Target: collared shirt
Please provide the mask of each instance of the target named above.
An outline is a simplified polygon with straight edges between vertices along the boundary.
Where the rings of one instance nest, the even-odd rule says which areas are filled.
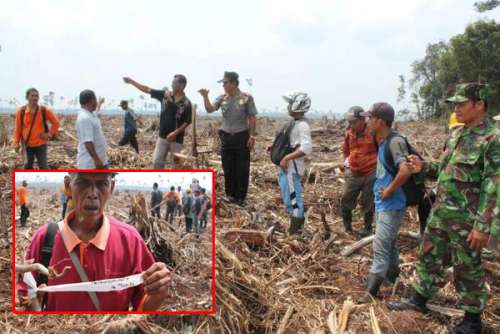
[[[350,128],[346,131],[343,149],[344,159],[348,159],[349,163],[349,168],[354,176],[366,176],[374,173],[377,165],[377,148],[374,136],[371,134],[369,129],[365,125],[365,128],[361,134],[358,134]]]
[[[437,195],[432,214],[439,217],[443,224],[456,231],[468,231],[472,228],[476,230],[493,235],[500,235],[500,129],[496,128],[490,121],[486,121],[473,128],[465,127],[458,127],[449,137],[439,163],[432,163],[427,171],[432,176],[437,176]]]
[[[161,103],[161,109],[159,131],[159,137],[165,139],[170,133],[174,131],[185,123],[191,124],[192,118],[192,106],[190,100],[185,95],[179,100],[174,100],[174,96],[165,97],[166,90],[156,90],[152,89],[150,93],[151,97],[160,101]],[[176,141],[177,143],[182,144],[184,139],[184,132],[177,134]]]
[[[220,95],[213,104],[216,110],[220,108],[222,111],[223,121],[221,129],[227,133],[233,134],[248,130],[249,128],[248,117],[257,115],[257,111],[253,97],[246,93],[242,92],[238,89],[234,96],[230,96],[226,94]]]
[[[92,240],[85,242],[81,241],[67,223],[74,218],[75,214],[72,210],[63,221],[59,222],[62,226],[62,232],[58,230],[55,236],[50,264],[57,272],[61,272],[65,266],[72,267],[59,278],[49,279],[48,285],[55,285],[82,282],[69,255],[71,251],[75,252],[90,281],[124,277],[145,271],[155,262],[154,258],[144,241],[135,228],[112,217],[104,217],[102,225]],[[132,306],[134,310],[142,310],[146,296],[142,284],[125,290],[108,292],[100,292],[96,293],[103,311],[127,311]],[[87,292],[58,292],[48,294],[47,311],[95,311],[95,308]],[[27,251],[26,259],[34,258],[36,263],[41,261],[41,251],[48,225],[44,225],[35,234]],[[24,295],[27,286],[18,283],[20,293]],[[36,280],[39,273],[33,273]]]
[[[292,148],[295,147],[300,146],[300,149],[308,156],[312,151],[312,147],[311,132],[309,124],[305,118],[295,121],[295,124],[290,133],[290,144]],[[288,162],[288,173],[298,173],[299,175],[303,175],[305,170],[305,164],[304,160],[305,156]],[[295,168],[296,165],[297,171]]]
[[[78,114],[76,125],[79,143],[78,146],[78,150],[77,161],[78,169],[94,169],[96,168],[94,160],[85,147],[85,142],[92,142],[98,157],[100,158],[104,165],[108,164],[107,149],[107,144],[103,132],[100,119],[95,113],[84,109],[81,109]]]
[[[17,193],[19,200],[20,205],[24,205],[28,203],[27,189],[23,186],[21,186],[17,189]]]
[[[49,129],[49,134],[52,136],[56,135],[60,124],[58,119],[51,109],[42,106],[38,106],[38,110],[36,113],[36,119],[33,119],[35,115],[35,111],[32,111],[30,107],[27,105],[20,108],[16,111],[16,123],[14,137],[14,143],[19,144],[21,137],[25,142],[28,138],[27,147],[36,147],[47,144],[47,140],[39,137],[45,132],[45,128],[43,121],[42,109],[45,110],[46,119],[51,125]],[[21,124],[21,110],[25,107],[25,112],[23,120],[23,124]],[[33,126],[30,133],[29,134],[32,122]]]

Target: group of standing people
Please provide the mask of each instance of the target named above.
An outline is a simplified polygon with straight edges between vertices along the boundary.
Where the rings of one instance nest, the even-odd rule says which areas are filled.
[[[410,299],[388,303],[388,307],[393,310],[411,309],[425,313],[429,311],[426,306],[427,301],[432,298],[443,284],[444,269],[453,266],[454,281],[465,316],[453,329],[453,334],[481,333],[481,315],[488,299],[481,262],[481,253],[491,237],[498,237],[500,230],[500,130],[487,118],[488,85],[475,82],[457,85],[454,95],[446,100],[453,108],[457,123],[445,144],[439,161],[424,161],[404,136],[392,128],[395,114],[393,109],[388,103],[376,103],[366,112],[358,107],[350,108],[347,117],[350,127],[347,132],[344,147],[346,182],[342,203],[342,218],[347,231],[351,231],[352,211],[360,191],[365,227],[361,235],[370,234],[374,208],[376,226],[373,244],[373,261],[367,277],[367,292],[359,301],[366,302],[377,296],[384,281],[394,284],[400,273],[399,265],[398,236],[408,206],[422,204],[422,200],[415,199],[420,178],[427,177],[437,180],[435,196],[423,197],[434,199],[429,213],[420,215],[423,233],[416,266],[417,279]]]
[[[153,185],[153,190],[151,193],[151,212],[154,217],[161,218],[160,211],[161,206],[165,203],[166,211],[165,220],[172,225],[174,217],[184,215],[185,221],[186,233],[190,233],[194,229],[198,238],[202,229],[206,229],[208,221],[208,211],[212,208],[211,199],[207,194],[205,188],[200,187],[197,179],[193,179],[192,185],[182,192],[179,185],[176,192],[175,186],[170,186],[170,191],[163,194],[156,182]]]

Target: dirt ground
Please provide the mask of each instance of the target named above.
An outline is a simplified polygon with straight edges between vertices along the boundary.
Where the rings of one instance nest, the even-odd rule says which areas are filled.
[[[372,249],[369,245],[349,257],[342,256],[341,251],[359,238],[356,234],[346,234],[343,230],[340,215],[340,196],[344,182],[343,175],[338,167],[342,161],[341,149],[345,124],[331,119],[317,119],[312,121],[314,148],[304,187],[305,204],[308,212],[304,233],[299,237],[288,237],[285,232],[288,225],[287,215],[281,202],[276,175],[278,170],[268,159],[265,149],[271,142],[276,131],[285,123],[287,119],[260,118],[256,149],[252,156],[251,178],[246,208],[241,208],[229,203],[224,196],[222,171],[220,167],[216,132],[218,119],[200,119],[197,127],[198,151],[204,151],[200,158],[186,160],[185,166],[214,168],[218,174],[216,188],[216,314],[175,316],[157,315],[122,316],[118,315],[102,316],[90,315],[76,316],[19,316],[10,313],[11,298],[10,259],[11,240],[10,221],[10,172],[22,162],[7,143],[1,153],[2,218],[1,260],[2,280],[0,286],[2,301],[0,305],[2,327],[6,333],[50,333],[64,331],[77,333],[331,333],[329,324],[336,318],[341,319],[349,306],[347,301],[356,299],[363,293],[365,278],[371,262]],[[419,231],[415,209],[409,209],[399,242],[402,275],[394,295],[390,286],[382,288],[381,299],[372,305],[355,306],[350,310],[345,333],[372,333],[372,316],[378,323],[382,333],[447,333],[461,318],[456,316],[450,317],[434,312],[424,316],[413,312],[390,312],[384,303],[408,295],[414,274],[418,241],[408,236],[406,232]],[[437,158],[443,146],[446,134],[442,125],[435,122],[398,123],[398,130],[409,138],[427,160]],[[130,147],[120,148],[110,145],[111,168],[145,168],[150,166],[156,131],[140,130],[138,138],[143,153],[136,155]],[[490,298],[484,314],[485,334],[500,332],[500,267],[497,256],[484,261]],[[65,117],[59,140],[51,144],[48,157],[52,168],[74,167],[76,144],[69,136],[74,133],[74,118]],[[457,296],[450,281],[432,302],[437,305],[457,308]],[[122,119],[104,117],[103,122],[107,138],[116,143],[121,135]],[[184,154],[191,155],[192,131],[186,138]],[[7,123],[8,142],[11,135],[12,117],[4,117],[1,121]],[[356,210],[354,228],[358,232],[363,225]],[[151,127],[152,119],[147,119],[145,128]]]

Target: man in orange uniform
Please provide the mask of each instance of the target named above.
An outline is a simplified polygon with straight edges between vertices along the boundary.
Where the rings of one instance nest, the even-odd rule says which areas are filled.
[[[361,192],[361,205],[364,216],[364,229],[360,232],[360,236],[364,237],[372,233],[372,225],[374,213],[374,207],[373,186],[375,179],[375,174],[377,159],[377,144],[374,137],[368,129],[365,121],[365,117],[361,116],[363,109],[358,106],[353,106],[347,111],[346,118],[349,123],[349,127],[346,132],[343,151],[345,162],[345,185],[341,202],[343,223],[347,232],[352,232],[352,211],[356,206],[357,198]]]
[[[21,215],[20,219],[21,225],[23,228],[26,224],[27,218],[28,218],[30,214],[29,210],[27,206],[28,202],[27,189],[27,185],[28,185],[27,181],[22,181],[22,186],[17,189],[17,195],[21,210]]]
[[[17,153],[20,149],[20,141],[26,149],[26,162],[24,166],[25,169],[33,169],[33,163],[36,156],[39,169],[48,169],[47,152],[47,144],[50,139],[56,135],[60,124],[58,119],[53,112],[47,107],[38,105],[39,95],[38,89],[33,88],[29,88],[26,93],[27,105],[20,107],[16,112],[16,119],[14,137],[14,147]],[[50,130],[47,125],[47,120],[51,123]]]

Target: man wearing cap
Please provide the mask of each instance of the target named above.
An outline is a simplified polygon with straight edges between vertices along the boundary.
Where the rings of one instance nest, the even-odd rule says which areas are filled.
[[[45,311],[130,311],[156,311],[169,294],[170,286],[170,273],[165,264],[155,260],[143,239],[134,227],[104,213],[108,201],[112,195],[115,186],[114,173],[75,172],[70,174],[70,186],[75,208],[59,223],[44,224],[35,234],[27,251],[26,260],[34,259],[35,263],[43,263],[48,254],[47,265],[63,275],[55,278],[48,278],[44,275],[33,273],[38,286],[45,283],[49,286],[125,277],[135,274],[143,273],[144,283],[124,290],[94,293],[90,291],[74,292],[48,292]],[[22,283],[17,286],[21,296],[26,294],[27,286]],[[47,240],[49,234],[51,241]]]
[[[368,128],[364,117],[360,115],[365,111],[360,106],[353,106],[348,111],[346,116],[349,126],[346,132],[343,148],[345,172],[345,184],[341,202],[342,208],[342,217],[344,226],[347,232],[352,232],[352,211],[356,206],[356,201],[361,192],[361,202],[364,218],[364,228],[360,233],[361,238],[367,236],[372,233],[372,224],[374,212],[374,208],[373,185],[375,181],[375,174],[377,163],[377,144],[374,136]]]
[[[367,293],[361,298],[360,302],[367,302],[377,295],[381,285],[385,280],[394,283],[399,275],[399,253],[397,245],[398,235],[406,210],[406,196],[401,186],[412,176],[405,159],[408,154],[408,147],[404,138],[391,128],[395,115],[393,107],[389,103],[381,102],[373,105],[370,110],[360,114],[368,118],[368,127],[374,134],[380,143],[378,151],[376,171],[376,178],[373,188],[376,217],[376,225],[375,238],[373,242],[373,261],[367,277]],[[394,163],[390,167],[388,162],[392,159]],[[393,157],[385,157],[387,152]]]
[[[459,294],[461,307],[465,312],[464,318],[454,329],[452,333],[481,333],[481,314],[487,303],[488,295],[484,281],[484,272],[481,266],[481,252],[488,243],[489,238],[500,235],[500,131],[486,117],[488,89],[487,85],[478,83],[457,84],[455,95],[448,99],[456,113],[457,121],[464,124],[453,131],[447,141],[440,162],[423,162],[415,156],[409,156],[410,166],[413,172],[417,173],[423,170],[429,177],[437,177],[437,196],[419,249],[416,270],[418,279],[414,285],[414,292],[410,299],[388,304],[391,309],[400,310],[411,309],[427,313],[426,302],[444,285],[443,276],[445,268],[453,266],[455,288]]]
[[[153,156],[153,168],[158,169],[163,169],[168,158],[169,153],[173,156],[173,154],[178,153],[182,150],[185,132],[192,120],[192,105],[184,91],[187,84],[187,80],[185,76],[181,74],[175,74],[171,84],[172,92],[167,89],[153,89],[145,85],[141,84],[130,78],[124,77],[123,79],[125,83],[130,84],[146,94],[150,94],[151,97],[161,102],[161,107],[159,132]],[[173,157],[174,163],[178,162],[177,158]]]
[[[239,90],[239,75],[235,72],[225,72],[223,79],[219,81],[223,86],[225,94],[218,96],[214,103],[211,103],[208,96],[209,90],[200,88],[199,93],[203,96],[205,108],[208,113],[212,113],[221,108],[223,119],[222,127],[219,131],[219,135],[221,140],[221,157],[225,180],[225,191],[230,200],[240,205],[244,205],[245,200],[248,188],[250,164],[250,152],[253,148],[255,143],[256,129],[256,120],[257,110],[252,96]]]
[[[79,143],[78,142],[77,169],[100,169],[107,168],[108,163],[107,150],[107,143],[102,128],[100,119],[97,114],[104,102],[104,98],[97,99],[95,93],[91,90],[84,90],[80,93],[79,100],[82,109],[78,113],[76,125]]]
[[[124,120],[124,133],[121,139],[118,144],[119,146],[123,146],[127,144],[131,145],[138,154],[139,152],[139,148],[138,143],[136,138],[138,117],[137,116],[133,109],[129,108],[128,101],[122,100],[120,103],[120,107],[125,111]]]

